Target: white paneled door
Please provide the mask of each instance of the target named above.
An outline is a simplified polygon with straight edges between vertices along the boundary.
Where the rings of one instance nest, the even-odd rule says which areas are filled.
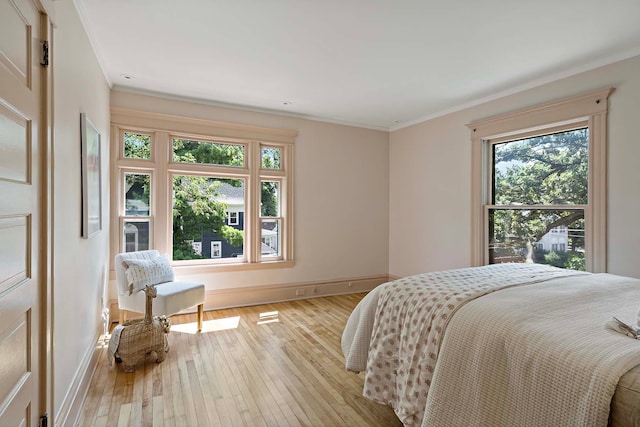
[[[43,190],[43,173],[41,131],[41,120],[43,97],[41,93],[41,51],[40,12],[32,0],[0,0],[0,426],[36,426],[42,410],[41,392],[43,385],[42,368],[44,347],[41,343],[43,329],[41,325],[42,299],[44,284],[40,251],[47,246],[41,217],[46,201]]]

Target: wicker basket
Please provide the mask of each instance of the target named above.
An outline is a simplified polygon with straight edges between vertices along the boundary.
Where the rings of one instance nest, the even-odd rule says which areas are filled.
[[[167,336],[170,329],[170,320],[165,316],[152,316],[152,301],[155,297],[157,293],[156,289],[152,286],[147,286],[144,290],[146,294],[146,300],[145,315],[144,319],[133,320],[124,323],[120,336],[117,350],[115,355],[117,360],[121,361],[125,371],[130,372],[134,371],[137,364],[151,356],[159,363],[165,359],[165,353],[169,350]]]

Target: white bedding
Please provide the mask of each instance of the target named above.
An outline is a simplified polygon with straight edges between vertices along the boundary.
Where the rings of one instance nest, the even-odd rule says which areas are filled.
[[[346,361],[347,369],[358,372],[366,370],[363,394],[372,400],[391,405],[405,425],[419,425],[422,421],[428,396],[445,413],[451,412],[434,391],[439,380],[452,385],[455,396],[457,383],[439,379],[440,361],[449,358],[446,354],[439,356],[442,334],[451,318],[456,319],[467,308],[462,306],[476,298],[502,288],[535,283],[566,275],[576,275],[576,281],[587,274],[528,264],[504,264],[471,269],[452,270],[415,276],[380,286],[366,296],[354,311],[348,322],[343,335],[342,346]],[[447,425],[462,425],[458,422],[438,423],[436,416],[428,426]],[[465,332],[473,334],[474,327],[465,323]],[[600,328],[614,313],[609,311]],[[491,295],[499,295],[510,290],[504,290]],[[460,349],[460,353],[475,354]],[[430,292],[421,292],[426,286]],[[489,296],[476,300],[480,302]],[[517,289],[531,288],[526,286]]]
[[[640,362],[640,342],[604,327],[605,322],[614,315],[634,319],[640,300],[640,280],[606,274],[588,276],[557,279],[550,282],[504,290],[470,302],[454,316],[448,326],[425,411],[422,427],[453,425],[478,426],[607,426],[610,403],[620,377]]]
[[[345,329],[342,342],[348,370],[365,371],[364,396],[374,401],[392,406],[396,414],[405,425],[420,425],[441,342],[442,335],[451,316],[465,303],[478,297],[502,288],[538,282],[558,277],[586,274],[535,264],[502,264],[475,268],[470,268],[427,273],[402,279],[379,286],[356,307]]]

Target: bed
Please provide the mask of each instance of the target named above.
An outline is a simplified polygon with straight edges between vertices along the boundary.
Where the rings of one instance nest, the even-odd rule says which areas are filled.
[[[495,426],[534,425],[617,426],[640,425],[640,341],[604,326],[614,316],[634,325],[640,308],[640,280],[616,275],[579,272],[535,264],[498,264],[488,266],[427,273],[400,279],[379,286],[365,296],[352,312],[341,338],[347,371],[364,372],[363,395],[368,399],[391,406],[405,426]]]

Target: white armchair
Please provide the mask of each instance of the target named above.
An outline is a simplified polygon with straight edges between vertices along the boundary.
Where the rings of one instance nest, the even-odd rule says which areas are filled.
[[[205,297],[205,285],[201,283],[180,281],[175,280],[167,282],[156,284],[157,295],[153,302],[153,316],[165,315],[169,316],[187,308],[197,305],[197,328],[199,332],[202,328],[203,308]],[[145,292],[136,292],[130,295],[126,272],[122,261],[134,259],[139,260],[152,260],[161,254],[156,250],[121,253],[115,256],[115,267],[118,296],[118,303],[120,314],[120,324],[124,323],[128,311],[141,313],[145,312],[146,297]]]

